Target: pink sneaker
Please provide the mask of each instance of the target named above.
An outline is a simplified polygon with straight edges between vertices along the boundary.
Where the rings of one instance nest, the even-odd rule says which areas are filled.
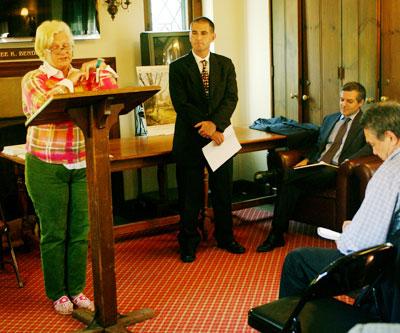
[[[94,311],[94,306],[93,302],[88,299],[83,293],[78,294],[80,295],[72,296],[72,303],[76,305],[78,308],[82,308],[87,309],[91,311]]]
[[[55,311],[59,314],[65,315],[69,315],[72,314],[73,310],[73,305],[69,298],[68,297],[64,295],[57,300],[53,302],[53,304]]]

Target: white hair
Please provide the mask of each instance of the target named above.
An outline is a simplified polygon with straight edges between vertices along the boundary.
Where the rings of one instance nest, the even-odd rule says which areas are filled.
[[[69,27],[65,22],[57,20],[50,20],[42,22],[36,31],[35,44],[35,51],[38,56],[41,60],[45,60],[45,50],[49,48],[52,44],[54,39],[54,35],[58,33],[63,32],[68,36],[70,40],[70,44],[73,45],[74,41],[72,33]]]

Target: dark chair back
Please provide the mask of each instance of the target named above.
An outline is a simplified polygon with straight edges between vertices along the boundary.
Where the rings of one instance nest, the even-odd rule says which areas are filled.
[[[303,297],[309,299],[333,296],[341,295],[353,291],[371,284],[385,271],[394,260],[395,252],[394,246],[390,243],[386,243],[356,252],[340,258],[332,263],[311,282]]]
[[[357,305],[370,311],[370,312],[375,311],[377,315],[385,322],[389,322],[400,323],[400,231],[395,225],[393,229],[398,231],[391,234],[388,239],[394,246],[396,250],[394,261],[390,268],[383,276],[378,283],[371,288],[368,288],[362,297],[357,300]]]
[[[284,332],[290,328],[293,323],[298,321],[297,317],[307,301],[314,299],[338,296],[357,290],[375,283],[378,279],[390,266],[394,262],[395,250],[391,243],[384,243],[384,244],[369,248],[364,250],[358,251],[338,259],[332,263],[317,276],[310,284],[284,327]]]
[[[323,310],[329,308],[329,316],[336,317],[332,310],[337,311],[337,321],[342,329],[335,330],[336,323],[327,321],[326,326],[330,328],[324,332],[340,332],[346,325],[343,321],[347,321],[350,329],[355,322],[368,320],[368,316],[364,313],[357,312],[352,318],[351,313],[351,307],[343,302],[343,310],[340,302],[332,297],[349,293],[373,284],[380,279],[394,263],[396,252],[394,246],[390,243],[387,243],[356,252],[340,258],[324,269],[310,284],[301,297],[288,297],[251,309],[249,313],[249,325],[263,332],[300,332],[302,326],[311,327],[318,316],[321,318],[326,317]],[[308,306],[310,302],[327,298],[327,302],[317,302],[312,306]],[[350,315],[344,320],[339,317],[344,313]],[[304,325],[300,322],[303,318],[308,322]],[[320,321],[317,325],[319,330],[321,329]],[[312,313],[304,313],[311,309]],[[254,321],[257,327],[252,326]],[[280,309],[279,314],[276,309]]]

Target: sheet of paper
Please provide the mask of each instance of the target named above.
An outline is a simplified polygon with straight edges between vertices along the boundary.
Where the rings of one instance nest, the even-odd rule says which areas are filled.
[[[341,235],[342,234],[337,232],[326,228],[320,227],[318,227],[317,230],[317,234],[322,237],[326,239],[333,240],[338,240],[340,237]]]
[[[18,144],[20,145],[5,146],[1,152],[6,155],[14,156],[18,157],[22,159],[25,159],[26,150],[25,148],[25,144]]]
[[[224,142],[220,145],[218,145],[212,141],[208,144],[202,148],[204,155],[212,170],[213,171],[217,170],[220,166],[224,163],[241,149],[241,146],[237,138],[232,125],[230,125],[225,129],[224,134]]]
[[[25,146],[25,144],[18,144],[20,145],[4,146],[4,147],[2,151],[3,154],[14,156],[25,155],[26,151]]]

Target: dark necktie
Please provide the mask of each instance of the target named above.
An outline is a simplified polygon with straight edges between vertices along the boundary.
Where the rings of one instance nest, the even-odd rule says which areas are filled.
[[[323,156],[322,155],[320,160],[327,163],[331,163],[334,156],[335,156],[339,149],[341,145],[343,138],[346,133],[348,125],[350,118],[346,118],[342,125],[340,127],[332,144],[330,147]]]
[[[201,76],[205,92],[205,93],[208,98],[209,92],[209,75],[207,69],[207,61],[205,60],[203,60],[201,61],[202,65],[202,69]]]

